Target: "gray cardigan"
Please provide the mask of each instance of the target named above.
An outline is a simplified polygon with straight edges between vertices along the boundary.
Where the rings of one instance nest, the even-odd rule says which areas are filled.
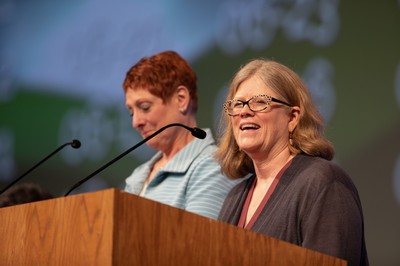
[[[321,158],[304,155],[297,155],[281,177],[274,191],[251,230],[263,234],[332,256],[347,260],[349,266],[356,265],[369,265],[364,236],[364,227],[362,209],[357,190],[349,176],[337,165]],[[225,200],[218,219],[234,225],[238,224],[241,212],[255,175],[236,185],[231,191]]]

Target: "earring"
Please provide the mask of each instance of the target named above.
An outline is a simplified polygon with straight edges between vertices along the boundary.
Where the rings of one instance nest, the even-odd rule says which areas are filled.
[[[184,108],[178,110],[183,114],[185,114],[186,110],[187,109],[182,109]]]
[[[292,147],[293,145],[293,132],[289,132],[289,143]]]

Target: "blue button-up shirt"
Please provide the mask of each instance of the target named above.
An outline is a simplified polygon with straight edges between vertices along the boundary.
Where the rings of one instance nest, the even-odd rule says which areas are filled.
[[[210,129],[206,129],[207,136],[204,140],[196,139],[192,141],[175,155],[165,166],[158,171],[148,185],[144,193],[143,197],[150,199],[172,206],[204,216],[217,219],[220,210],[223,202],[228,192],[237,182],[230,180],[221,173],[221,169],[218,163],[214,158],[214,153],[216,149],[215,142]],[[162,155],[160,151],[147,162],[136,168],[131,175],[126,180],[126,184],[125,191],[134,194],[139,195],[144,185],[146,179],[150,173],[154,164]]]

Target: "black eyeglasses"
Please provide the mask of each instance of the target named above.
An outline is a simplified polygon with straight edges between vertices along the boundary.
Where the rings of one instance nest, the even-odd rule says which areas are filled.
[[[251,111],[255,112],[259,112],[267,109],[272,101],[273,102],[279,103],[292,107],[292,105],[285,102],[272,97],[268,95],[257,95],[250,98],[250,99],[246,101],[238,100],[235,99],[225,102],[223,106],[225,111],[228,115],[233,116],[239,115],[245,104],[246,105],[247,105]]]

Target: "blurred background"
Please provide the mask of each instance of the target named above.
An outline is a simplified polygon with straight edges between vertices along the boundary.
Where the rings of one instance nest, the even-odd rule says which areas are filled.
[[[358,188],[364,209],[367,246],[371,265],[400,265],[400,71],[400,0],[373,1],[305,0],[201,0],[177,0],[121,1],[117,4],[111,1],[89,0],[82,1],[18,0],[0,0],[0,186],[4,187],[64,143],[78,138],[82,143],[81,149],[66,147],[20,182],[36,182],[56,196],[61,196],[74,184],[141,140],[140,136],[131,127],[131,119],[125,107],[122,82],[128,69],[142,57],[166,50],[176,50],[189,61],[198,74],[200,103],[199,126],[212,128],[216,134],[227,87],[232,77],[241,65],[254,58],[265,57],[280,61],[296,71],[306,82],[327,124],[326,132],[336,147],[335,160],[350,174]],[[123,188],[125,179],[137,165],[150,157],[154,152],[144,145],[118,161],[75,190],[72,194],[99,190],[112,187]]]

